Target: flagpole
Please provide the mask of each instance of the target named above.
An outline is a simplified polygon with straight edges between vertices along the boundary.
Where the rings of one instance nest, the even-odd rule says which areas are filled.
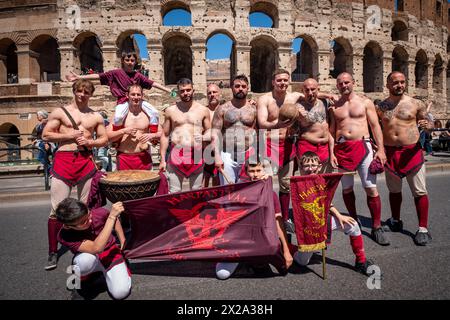
[[[323,280],[326,280],[326,258],[325,249],[322,249],[322,258],[323,274]]]

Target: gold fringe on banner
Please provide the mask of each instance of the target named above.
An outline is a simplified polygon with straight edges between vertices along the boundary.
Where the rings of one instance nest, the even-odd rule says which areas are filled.
[[[299,245],[298,247],[299,251],[304,252],[308,252],[315,251],[323,249],[327,248],[326,247],[326,242],[324,241],[322,242],[317,244],[307,245]]]

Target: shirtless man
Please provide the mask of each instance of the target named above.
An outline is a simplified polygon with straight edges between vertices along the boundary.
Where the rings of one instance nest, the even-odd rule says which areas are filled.
[[[381,225],[381,202],[376,185],[376,175],[369,174],[369,166],[375,157],[384,165],[386,158],[383,142],[383,137],[374,104],[370,99],[357,95],[353,92],[354,80],[351,74],[344,72],[337,77],[337,88],[341,94],[340,98],[330,110],[330,131],[335,141],[334,153],[336,157],[331,159],[333,166],[339,165],[340,171],[358,171],[363,186],[367,195],[367,202],[372,218],[372,231],[371,235],[375,242],[381,245],[390,245],[389,241]],[[341,178],[344,202],[349,213],[353,218],[357,219],[355,196],[353,189],[354,179],[353,175],[346,175]],[[372,145],[370,139],[368,123],[370,125],[377,147],[377,152],[373,155]]]
[[[161,142],[160,153],[161,157],[160,170],[167,171],[170,193],[181,192],[184,179],[189,179],[190,190],[195,190],[201,188],[202,184],[204,161],[202,151],[204,135],[211,126],[209,109],[201,105],[193,100],[194,91],[192,81],[186,78],[182,78],[177,82],[178,94],[181,101],[169,107],[165,111],[165,119],[163,125],[163,133],[161,137]],[[171,139],[171,144],[170,153],[166,162],[166,153],[169,146],[169,135]]]
[[[256,116],[256,106],[246,99],[249,88],[248,85],[248,78],[244,75],[238,75],[233,78],[231,85],[233,96],[232,100],[221,105],[216,109],[212,123],[212,142],[215,149],[215,165],[219,172],[225,172],[219,174],[221,185],[232,183],[236,183],[239,179],[241,174],[245,174],[243,165],[248,158],[253,157],[256,159],[256,151],[254,147],[255,140]]]
[[[211,159],[205,159],[205,163],[203,179],[204,179],[203,184],[204,187],[208,187],[211,179],[212,183],[212,186],[216,186],[220,185],[220,182],[218,174],[214,164],[214,153],[212,143],[205,153],[205,158],[208,153],[209,149],[213,149],[210,152],[212,156]],[[217,85],[212,83],[208,85],[207,89],[208,107],[210,114],[210,119],[213,120],[215,110],[219,106],[220,102],[221,90]]]
[[[108,126],[107,131],[109,140],[113,142],[120,141],[119,147],[117,149],[117,170],[148,170],[152,169],[152,161],[149,142],[160,138],[162,130],[160,125],[157,133],[150,133],[150,120],[148,114],[142,110],[143,96],[143,88],[137,84],[129,86],[127,97],[129,104],[129,111],[124,122],[124,127],[119,130],[114,130],[112,125]],[[152,110],[152,114],[158,114],[157,110]]]
[[[406,77],[400,72],[394,71],[387,78],[387,86],[390,94],[388,98],[379,104],[377,110],[383,126],[383,137],[387,158],[385,169],[386,183],[390,193],[389,198],[392,216],[387,224],[393,232],[401,232],[404,226],[400,218],[400,214],[402,198],[402,178],[406,178],[413,196],[419,221],[419,228],[414,237],[414,241],[416,245],[424,246],[432,239],[427,228],[429,203],[425,179],[425,169],[423,151],[419,143],[419,133],[418,126],[422,129],[432,129],[432,122],[427,121],[427,113],[426,106],[420,101],[405,95]]]
[[[319,89],[319,85],[316,80],[309,78],[304,81],[302,89],[305,99],[298,102],[299,108],[299,139],[296,147],[297,159],[300,160],[303,154],[309,151],[313,152],[319,156],[322,169],[320,173],[331,172],[331,165],[329,164],[330,156],[334,158],[334,141],[329,131],[328,116],[328,112],[327,108],[322,100],[318,99]]]
[[[51,186],[51,210],[48,222],[49,255],[46,270],[56,269],[57,264],[57,235],[62,225],[56,219],[55,209],[60,202],[70,196],[72,187],[77,186],[79,200],[86,203],[88,199],[92,178],[96,171],[91,148],[106,146],[108,141],[102,116],[89,107],[89,100],[94,91],[94,86],[89,80],[76,80],[73,85],[74,100],[65,107],[79,128],[75,129],[70,120],[62,108],[58,108],[52,112],[42,134],[43,141],[59,143],[59,147],[54,156],[52,171],[53,176]],[[92,138],[96,133],[96,140]]]
[[[273,90],[261,96],[258,100],[258,111],[257,116],[259,129],[268,129],[267,134],[267,146],[266,154],[271,159],[273,171],[278,174],[279,188],[279,197],[283,219],[288,221],[288,217],[290,198],[290,176],[293,172],[294,162],[292,161],[295,157],[295,149],[293,131],[289,127],[290,123],[284,123],[279,121],[279,108],[284,104],[295,104],[303,95],[297,92],[289,93],[287,91],[290,81],[290,73],[282,69],[278,69],[273,73],[272,80]]]

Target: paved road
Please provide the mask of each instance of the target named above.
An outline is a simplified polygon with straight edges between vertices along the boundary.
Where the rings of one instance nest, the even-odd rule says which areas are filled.
[[[364,231],[367,256],[375,261],[382,271],[381,289],[368,290],[367,278],[351,270],[354,259],[347,237],[339,233],[333,233],[333,243],[327,251],[327,281],[321,279],[322,268],[318,260],[306,272],[293,267],[293,272],[284,277],[255,278],[252,273],[242,268],[233,278],[226,281],[215,280],[213,263],[186,262],[178,263],[173,262],[132,264],[133,290],[129,299],[184,299],[189,300],[218,299],[267,299],[271,300],[278,299],[450,299],[450,278],[448,266],[450,261],[449,206],[450,173],[435,173],[428,174],[430,197],[430,228],[434,242],[428,247],[416,247],[411,238],[417,227],[417,218],[412,198],[406,184],[404,186],[404,203],[402,211],[406,231],[402,234],[390,234],[392,245],[388,247],[380,247],[369,238],[369,215],[364,194],[358,192],[357,199]],[[0,244],[2,249],[0,259],[0,299],[48,299],[67,300],[72,298],[65,286],[68,275],[65,271],[71,260],[71,254],[67,252],[61,256],[58,268],[50,272],[44,271],[47,247],[46,224],[49,207],[48,200],[26,200],[3,202],[0,209]],[[382,179],[379,184],[383,203],[383,221],[388,217],[387,191]],[[334,203],[339,208],[343,208],[339,188]],[[104,291],[96,299],[110,299]]]

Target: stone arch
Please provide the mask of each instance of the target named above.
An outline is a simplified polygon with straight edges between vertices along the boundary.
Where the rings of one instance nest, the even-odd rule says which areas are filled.
[[[229,67],[226,73],[223,69],[223,63],[227,62],[225,60],[221,65],[215,64],[209,59],[207,67],[207,83],[221,83],[222,81],[223,86],[228,86],[229,82],[233,76],[235,76],[237,71],[236,70],[237,65],[236,61],[237,57],[236,44],[236,40],[234,36],[228,31],[223,29],[218,29],[210,33],[206,40],[206,46],[208,52],[208,44],[209,40],[215,36],[220,35],[224,35],[228,37],[232,42],[231,46],[231,50],[229,58]]]
[[[250,42],[251,49],[250,52],[250,71],[251,91],[256,93],[267,92],[272,89],[272,74],[278,66],[278,46],[276,40],[268,36],[258,36]]]
[[[279,24],[279,14],[277,6],[278,2],[276,1],[264,1],[252,0],[254,1],[250,1],[250,10],[249,15],[258,12],[264,13],[272,19],[273,24],[272,28],[278,28]]]
[[[188,36],[182,33],[171,33],[165,35],[162,40],[163,46],[164,71],[165,83],[167,85],[176,84],[180,78],[188,78],[192,80],[192,74],[193,58],[191,46],[192,46],[192,41]]]
[[[89,32],[83,32],[76,37],[73,42],[73,45],[76,49],[76,53],[78,57],[77,66],[81,71],[81,73],[86,73],[90,69],[97,73],[103,72],[103,62],[102,43],[99,37],[95,33]]]
[[[390,71],[399,71],[403,73],[407,78],[408,76],[408,62],[409,56],[407,51],[401,46],[396,46],[393,51],[392,56],[392,70]]]
[[[37,81],[61,81],[61,74],[60,70],[61,62],[61,56],[59,50],[59,45],[56,39],[49,35],[40,35],[33,39],[30,45],[30,51],[37,53],[37,57],[32,57],[32,68],[31,73],[33,78]]]
[[[343,72],[347,72],[353,74],[353,49],[349,40],[342,37],[338,37],[332,41],[332,51],[330,57],[330,74],[333,78],[337,78],[338,75]]]
[[[424,50],[422,49],[421,49],[417,52],[415,60],[416,61],[415,72],[415,84],[416,88],[428,89],[428,59],[426,54]]]
[[[14,83],[18,83],[18,69],[17,52],[16,54],[17,49],[16,45],[14,41],[8,38],[4,38],[0,40],[0,84]]]
[[[136,64],[136,66],[138,66],[142,64],[141,54],[140,49],[138,45],[134,36],[135,35],[137,34],[145,36],[143,32],[139,30],[126,30],[121,33],[116,40],[117,54],[118,59],[121,59],[123,51],[124,52],[136,52],[138,57]]]
[[[299,52],[295,54],[295,65],[294,70],[291,77],[293,82],[301,82],[308,78],[313,78],[317,79],[318,73],[318,46],[315,40],[311,36],[307,35],[298,35],[294,40],[298,39],[302,39]]]
[[[435,60],[433,68],[433,87],[436,92],[441,93],[442,93],[443,89],[443,80],[444,63],[442,58],[438,53],[435,57]]]
[[[391,30],[391,37],[392,41],[408,41],[409,36],[408,35],[408,28],[407,23],[401,20],[395,20],[393,26]]]
[[[187,12],[190,16],[190,25],[192,25],[192,13],[190,7],[190,1],[186,1],[178,0],[172,1],[168,0],[170,1],[162,1],[161,6],[160,13],[161,11],[161,18],[163,22],[166,15],[171,11],[179,9]]]
[[[18,149],[20,146],[20,133],[18,129],[14,124],[7,122],[0,125],[0,146],[5,149],[9,149],[0,152],[0,160],[15,161],[20,159],[20,150]]]
[[[363,82],[364,92],[383,92],[383,52],[381,47],[378,43],[374,41],[370,41],[364,48],[363,55]]]

